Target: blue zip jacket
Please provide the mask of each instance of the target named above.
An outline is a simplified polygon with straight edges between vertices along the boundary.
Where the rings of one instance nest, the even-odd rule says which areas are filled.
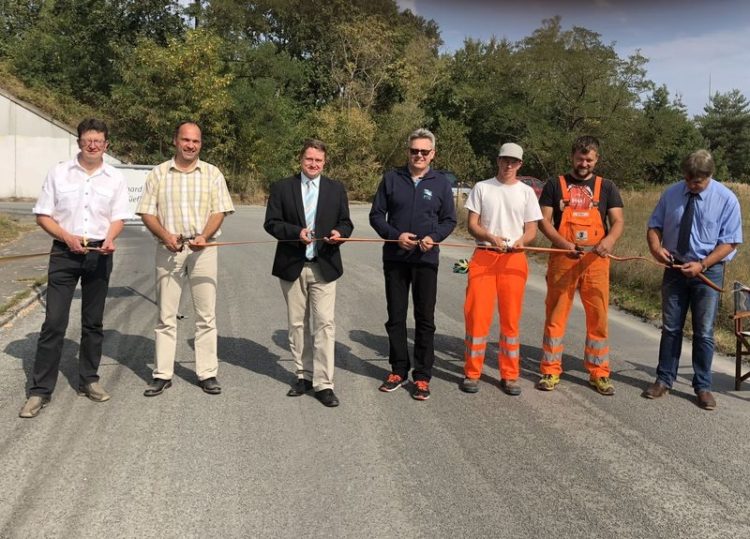
[[[441,242],[447,238],[456,226],[457,221],[451,186],[447,178],[439,171],[429,169],[417,184],[412,179],[408,167],[404,166],[385,173],[376,193],[369,216],[370,224],[382,239],[397,240],[402,233],[409,232],[416,235],[418,239],[429,236],[436,242]],[[423,253],[418,247],[410,251],[401,249],[397,243],[383,243],[383,261],[389,261],[430,264],[437,266],[439,262],[439,246]]]

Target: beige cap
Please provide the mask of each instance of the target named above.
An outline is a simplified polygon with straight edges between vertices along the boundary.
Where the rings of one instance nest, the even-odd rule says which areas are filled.
[[[509,157],[521,160],[523,159],[523,149],[518,144],[512,143],[504,143],[500,148],[498,155],[498,157]]]

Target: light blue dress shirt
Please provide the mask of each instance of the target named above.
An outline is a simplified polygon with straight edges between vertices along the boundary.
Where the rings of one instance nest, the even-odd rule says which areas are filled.
[[[693,224],[690,235],[690,247],[686,256],[679,257],[682,262],[701,261],[712,252],[718,244],[742,244],[742,225],[739,201],[733,192],[716,180],[711,179],[707,187],[696,198]],[[648,222],[647,227],[662,230],[662,245],[671,253],[677,255],[676,251],[680,222],[689,197],[689,191],[685,182],[680,182],[672,185],[663,193]],[[736,254],[736,250],[725,257],[722,261],[730,261]]]

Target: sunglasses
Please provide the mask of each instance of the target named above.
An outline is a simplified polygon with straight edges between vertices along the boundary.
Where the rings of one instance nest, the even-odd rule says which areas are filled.
[[[424,157],[428,156],[433,150],[431,149],[427,149],[409,148],[409,151],[412,156],[420,155],[420,154]]]

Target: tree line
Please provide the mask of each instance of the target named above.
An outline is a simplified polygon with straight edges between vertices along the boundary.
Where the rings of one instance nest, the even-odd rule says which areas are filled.
[[[27,85],[46,88],[91,106],[110,122],[115,153],[135,163],[156,163],[170,156],[172,128],[182,119],[192,119],[203,125],[206,159],[219,165],[225,172],[233,192],[244,194],[266,189],[269,183],[296,169],[296,153],[304,137],[323,139],[329,146],[328,174],[345,182],[353,198],[369,199],[384,169],[405,163],[404,141],[411,130],[425,125],[438,135],[436,167],[452,171],[469,184],[494,174],[494,156],[499,142],[516,141],[526,149],[523,173],[545,179],[567,169],[570,143],[579,134],[593,134],[604,142],[600,171],[623,187],[676,181],[682,157],[700,146],[713,150],[719,167],[716,178],[750,183],[750,104],[739,90],[714,94],[701,115],[690,118],[679,98],[646,77],[647,58],[637,53],[624,59],[597,32],[581,27],[564,28],[559,16],[546,20],[529,36],[514,43],[503,38],[486,41],[465,40],[463,47],[450,54],[440,54],[440,29],[435,22],[398,8],[395,0],[336,0],[300,2],[291,0],[196,0],[188,4],[173,0],[4,0],[0,14],[0,59]]]

